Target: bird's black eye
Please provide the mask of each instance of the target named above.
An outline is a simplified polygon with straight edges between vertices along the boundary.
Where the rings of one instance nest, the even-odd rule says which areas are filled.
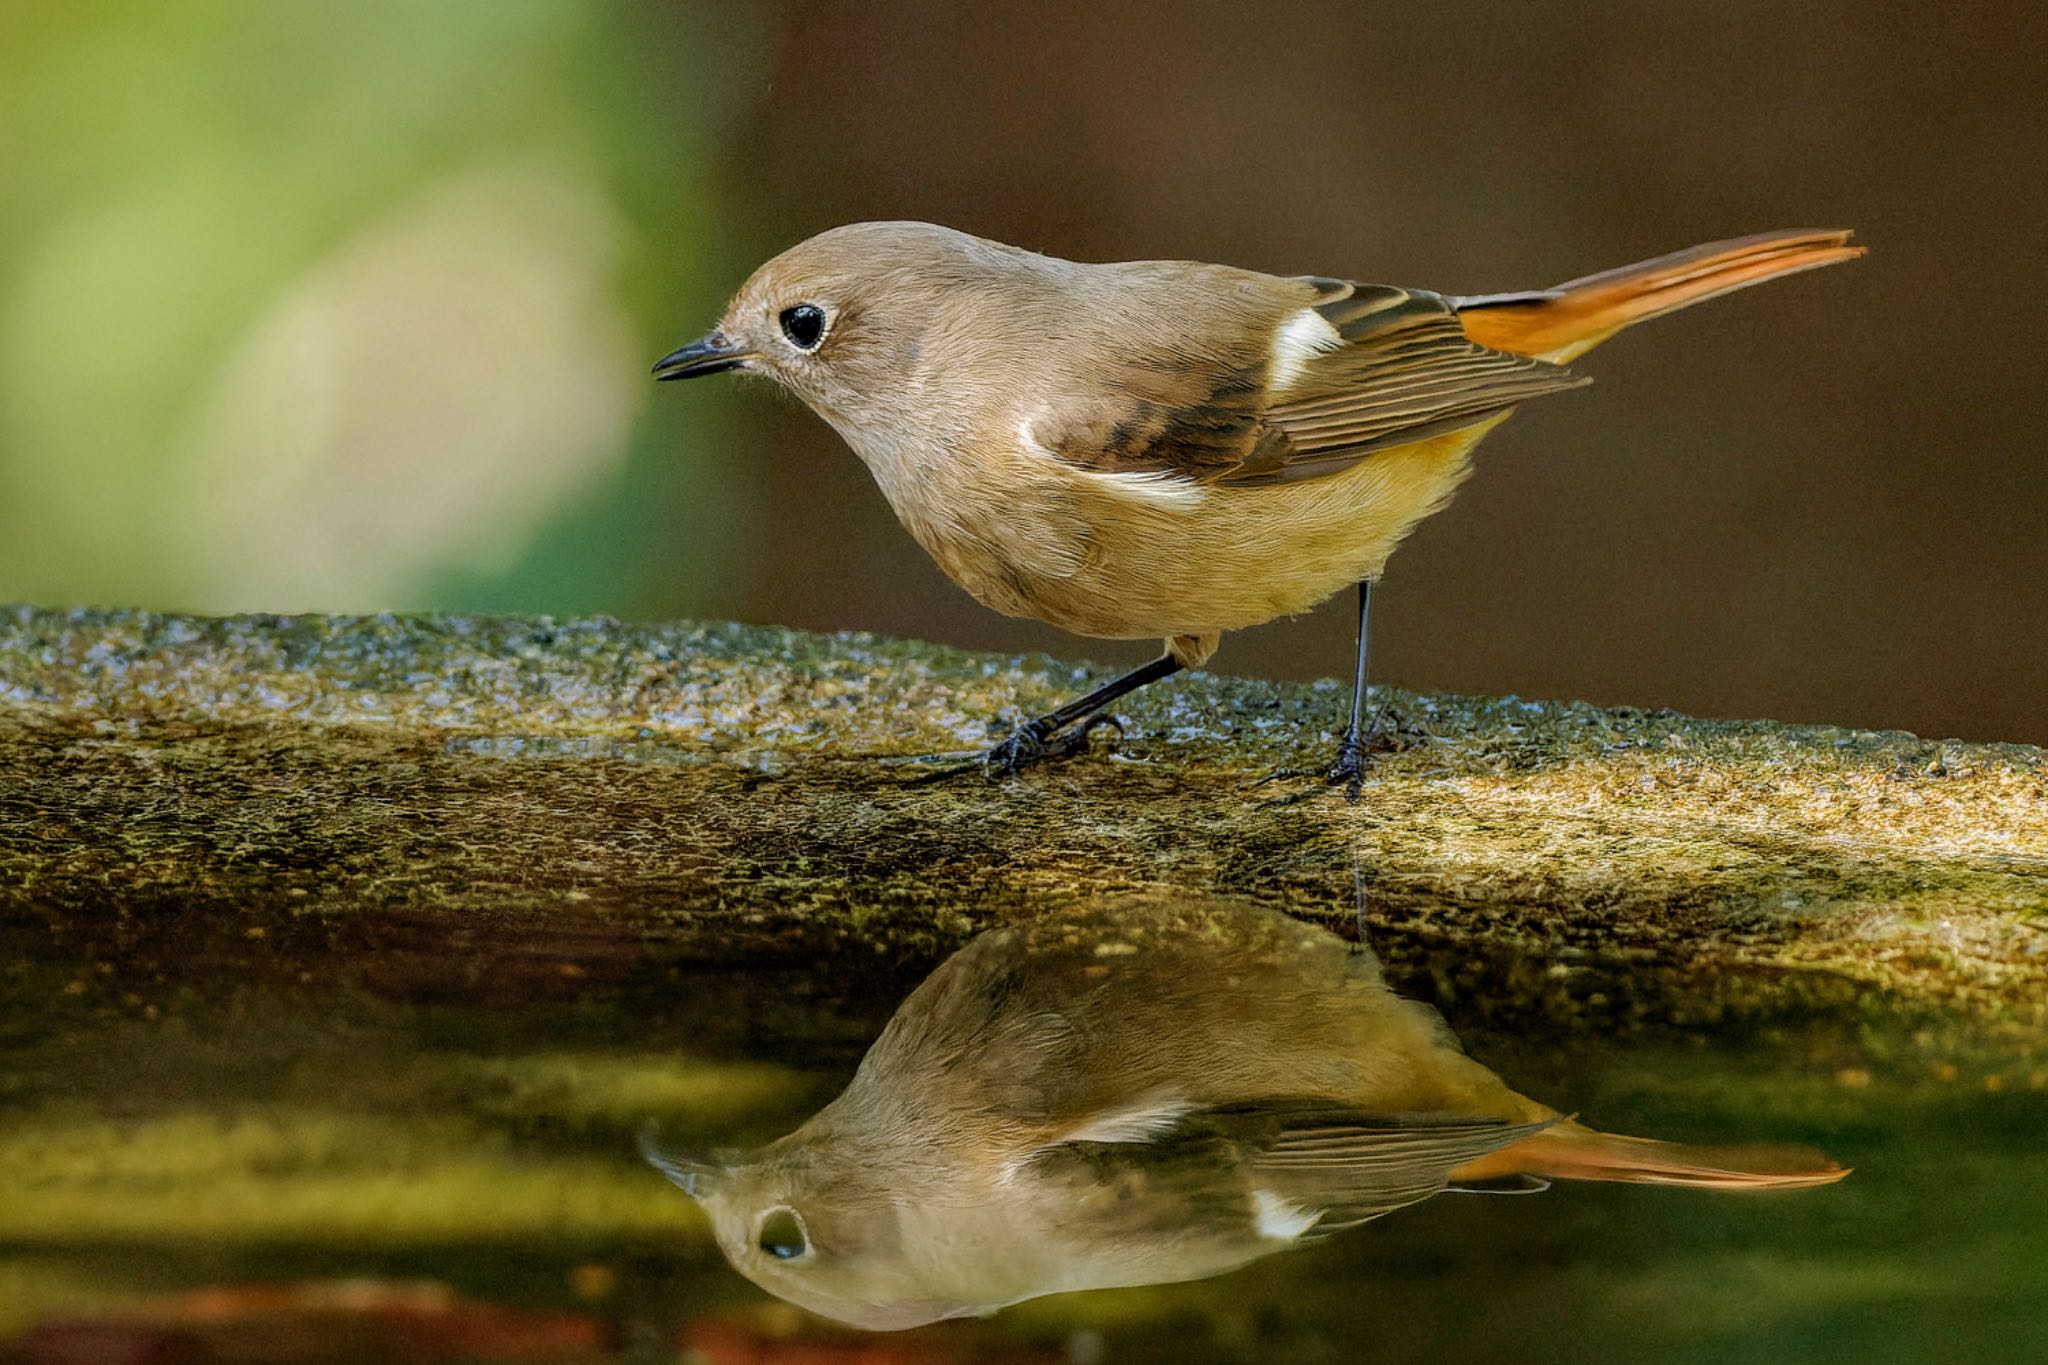
[[[779,315],[779,324],[785,336],[797,349],[807,352],[814,350],[821,341],[825,325],[825,314],[822,308],[812,304],[800,304],[783,310]]]
[[[779,1260],[791,1260],[802,1256],[809,1250],[805,1228],[801,1220],[792,1209],[778,1208],[768,1214],[761,1225],[758,1242],[762,1251]]]

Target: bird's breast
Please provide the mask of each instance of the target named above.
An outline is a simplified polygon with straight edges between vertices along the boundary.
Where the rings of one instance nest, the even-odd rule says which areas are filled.
[[[849,442],[867,465],[899,521],[951,579],[988,607],[1008,615],[1051,619],[1058,584],[1075,578],[1084,569],[1092,541],[1089,521],[1062,479],[1034,466],[1002,442],[946,433],[864,439],[848,432]]]
[[[1482,425],[1379,452],[1343,473],[1289,484],[1236,488],[1147,473],[1105,473],[1073,466],[1014,438],[864,448],[855,444],[901,522],[951,579],[991,609],[1096,638],[1152,638],[1206,634],[1252,626],[1305,610],[1352,583],[1379,575],[1391,550],[1417,521],[1443,505],[1469,469],[1469,451],[1488,427]]]

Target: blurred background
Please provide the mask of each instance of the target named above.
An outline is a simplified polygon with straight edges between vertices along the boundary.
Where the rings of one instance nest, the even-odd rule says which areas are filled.
[[[758,383],[651,384],[652,359],[702,332],[758,261],[811,233],[854,218],[919,217],[1077,259],[1189,257],[1470,292],[1533,287],[1711,239],[1777,227],[1854,226],[1872,252],[1862,263],[1780,282],[1635,330],[1585,362],[1595,387],[1533,405],[1484,444],[1478,476],[1396,556],[1376,605],[1376,675],[1397,684],[2048,742],[2048,485],[2041,440],[2048,93],[2038,75],[2044,12],[2023,3],[1924,11],[1841,0],[1679,6],[1439,4],[930,5],[364,0],[343,7],[188,0],[11,0],[0,12],[0,600],[221,611],[434,609],[742,618],[1134,664],[1152,645],[1085,641],[992,615],[949,585],[897,525],[860,464],[817,419]],[[1230,637],[1213,667],[1260,676],[1331,676],[1349,661],[1345,608]]]

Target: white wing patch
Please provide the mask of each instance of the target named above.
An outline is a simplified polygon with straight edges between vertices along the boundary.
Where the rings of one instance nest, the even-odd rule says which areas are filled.
[[[1343,341],[1335,326],[1313,309],[1303,309],[1291,317],[1277,329],[1273,339],[1269,389],[1283,393],[1298,381],[1309,363],[1317,356],[1341,348]]]
[[[1208,491],[1201,485],[1178,475],[1141,471],[1083,471],[1085,476],[1114,495],[1161,509],[1175,511],[1194,511],[1206,501]]]
[[[1018,422],[1017,433],[1021,448],[1028,454],[1044,459],[1064,473],[1085,481],[1087,485],[1118,497],[1164,510],[1184,512],[1198,510],[1206,500],[1208,492],[1202,485],[1175,474],[1146,471],[1101,471],[1080,468],[1061,459],[1039,442],[1035,435],[1033,414],[1027,414]]]
[[[1130,1143],[1150,1141],[1167,1133],[1194,1107],[1187,1101],[1171,1098],[1147,1102],[1095,1116],[1079,1128],[1065,1135],[1061,1140],[1069,1142]]]
[[[1261,1236],[1269,1239],[1290,1242],[1297,1240],[1317,1223],[1321,1217],[1320,1211],[1303,1208],[1265,1189],[1254,1189],[1253,1200],[1257,1229]]]

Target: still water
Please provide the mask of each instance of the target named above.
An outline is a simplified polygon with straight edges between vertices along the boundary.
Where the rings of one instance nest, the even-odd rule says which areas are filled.
[[[675,955],[644,924],[604,919],[569,930],[418,923],[297,932],[245,927],[230,951],[197,937],[141,974],[113,942],[54,952],[46,934],[11,930],[0,1097],[0,1358],[24,1361],[806,1361],[1992,1361],[2048,1358],[2048,1076],[2025,1051],[1931,1045],[1928,1022],[1869,1009],[1706,1028],[1587,1029],[1444,988],[1423,957],[1390,974],[1369,944],[1262,908],[1158,891],[1035,917],[915,959],[799,945],[726,963]]]

